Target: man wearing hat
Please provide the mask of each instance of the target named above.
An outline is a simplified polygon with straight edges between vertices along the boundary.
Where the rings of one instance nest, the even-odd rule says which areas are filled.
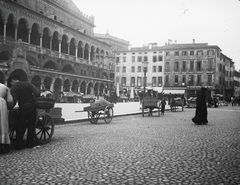
[[[19,109],[19,121],[16,126],[16,137],[17,141],[16,148],[17,149],[19,150],[23,148],[23,136],[26,128],[28,129],[27,136],[27,142],[25,147],[30,148],[34,147],[34,137],[36,117],[36,109],[33,99],[40,96],[40,92],[34,85],[29,82],[20,81],[19,77],[17,76],[12,76],[10,80],[9,80],[11,85],[12,85],[11,89],[11,93],[13,97],[14,102],[14,106],[18,101]]]

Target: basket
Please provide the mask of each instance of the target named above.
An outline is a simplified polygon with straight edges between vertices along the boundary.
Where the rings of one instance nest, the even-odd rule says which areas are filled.
[[[34,103],[36,107],[36,108],[41,109],[50,109],[54,107],[55,101],[54,99],[43,97],[38,97],[40,98],[36,98],[34,99]]]

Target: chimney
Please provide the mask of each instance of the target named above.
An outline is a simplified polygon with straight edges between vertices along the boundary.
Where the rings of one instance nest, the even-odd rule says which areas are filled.
[[[195,44],[195,39],[193,39],[193,44]]]
[[[148,45],[150,50],[151,48],[152,50],[152,43],[151,43]]]
[[[172,40],[170,39],[168,39],[168,43],[169,45],[172,44]]]
[[[175,40],[175,44],[177,44],[177,40]]]

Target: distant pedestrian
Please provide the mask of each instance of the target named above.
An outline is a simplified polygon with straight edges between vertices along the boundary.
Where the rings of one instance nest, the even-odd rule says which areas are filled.
[[[192,118],[192,121],[196,124],[200,125],[201,124],[206,124],[208,123],[207,116],[207,112],[206,97],[206,93],[207,89],[203,87],[202,87],[199,94],[198,94],[197,98],[195,116],[196,117]]]
[[[166,102],[164,97],[163,96],[161,103],[161,115],[164,115]]]

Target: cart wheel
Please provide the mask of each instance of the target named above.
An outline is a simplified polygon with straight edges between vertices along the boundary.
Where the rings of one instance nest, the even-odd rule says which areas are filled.
[[[36,119],[35,130],[35,139],[37,143],[41,144],[45,144],[50,142],[53,134],[54,132],[54,122],[52,117],[48,114],[44,112],[38,115]]]
[[[105,123],[110,123],[113,117],[113,108],[110,106],[106,106],[106,107],[104,111],[104,117]]]
[[[9,129],[9,136],[12,141],[14,138],[15,129],[12,127],[10,128]]]
[[[96,124],[99,118],[99,112],[97,111],[88,111],[88,118],[92,124]]]

